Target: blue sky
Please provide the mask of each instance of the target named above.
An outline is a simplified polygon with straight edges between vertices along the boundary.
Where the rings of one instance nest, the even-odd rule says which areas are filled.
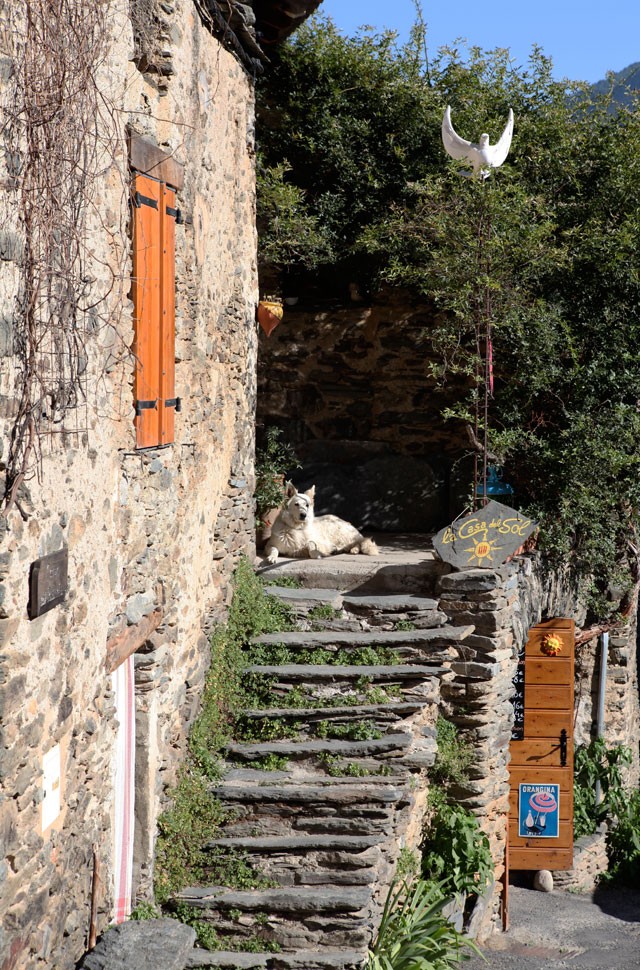
[[[430,2],[424,0],[422,7],[428,30],[428,45],[431,52],[460,38],[485,49],[508,47],[517,64],[524,64],[533,45],[537,43],[554,62],[554,77],[594,82],[604,78],[608,70],[618,71],[640,59],[640,0],[537,0],[490,0],[457,0]],[[405,39],[416,15],[413,0],[324,0],[319,11],[330,16],[342,32],[351,35],[363,24],[371,25],[377,29],[390,28],[398,31],[401,39]]]

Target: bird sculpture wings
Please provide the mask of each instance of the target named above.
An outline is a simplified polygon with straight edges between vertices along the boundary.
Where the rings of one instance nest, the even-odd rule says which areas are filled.
[[[456,133],[451,122],[450,106],[447,106],[442,123],[442,138],[445,149],[450,156],[457,160],[468,160],[471,164],[474,172],[464,172],[465,177],[475,175],[485,179],[490,175],[490,169],[499,167],[505,160],[509,151],[513,133],[514,119],[513,110],[509,109],[508,121],[500,138],[495,145],[489,145],[489,134],[483,133],[480,137],[479,143],[475,144],[465,140]]]

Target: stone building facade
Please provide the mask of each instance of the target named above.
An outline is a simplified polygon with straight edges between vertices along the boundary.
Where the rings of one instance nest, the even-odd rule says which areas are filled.
[[[94,934],[126,914],[136,893],[149,887],[156,819],[173,780],[209,660],[208,633],[227,605],[231,572],[240,555],[254,546],[253,483],[257,290],[254,171],[254,76],[267,59],[259,42],[277,41],[313,10],[315,3],[195,3],[191,0],[80,0],[59,6],[6,0],[1,4],[0,87],[4,122],[0,137],[0,406],[4,499],[0,527],[0,968],[73,968]],[[144,343],[155,328],[161,333],[160,362]],[[141,439],[145,421],[159,419],[162,434]],[[146,381],[154,366],[157,387]]]

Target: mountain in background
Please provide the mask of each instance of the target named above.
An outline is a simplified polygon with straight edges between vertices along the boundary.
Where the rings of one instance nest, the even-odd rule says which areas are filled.
[[[616,73],[612,72],[608,77],[592,85],[593,92],[597,94],[604,94],[609,91],[613,80],[613,97],[616,102],[625,105],[629,105],[631,101],[628,89],[640,90],[640,62],[636,62]]]

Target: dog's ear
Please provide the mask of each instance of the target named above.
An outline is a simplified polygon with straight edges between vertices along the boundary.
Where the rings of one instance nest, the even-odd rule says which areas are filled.
[[[308,497],[311,502],[313,503],[315,496],[315,485],[314,485],[308,489],[304,494]]]
[[[296,489],[292,482],[287,481],[285,489],[285,495],[286,499],[290,499],[298,494]]]

